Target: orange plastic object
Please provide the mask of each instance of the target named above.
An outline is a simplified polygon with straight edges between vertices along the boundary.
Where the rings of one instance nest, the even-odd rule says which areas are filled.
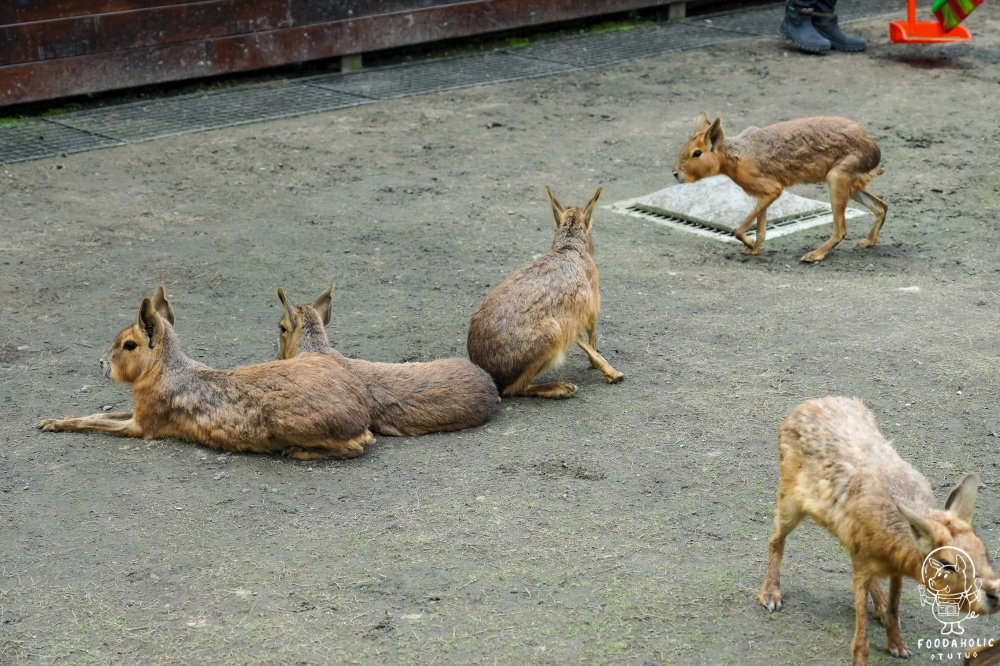
[[[973,39],[971,33],[963,26],[959,25],[950,31],[946,31],[937,21],[916,22],[916,0],[908,0],[908,21],[891,22],[889,25],[891,41],[897,43],[931,43],[965,41]]]

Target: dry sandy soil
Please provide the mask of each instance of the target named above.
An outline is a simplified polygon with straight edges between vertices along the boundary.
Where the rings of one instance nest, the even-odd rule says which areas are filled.
[[[0,301],[3,325],[0,340],[0,664],[844,664],[853,628],[849,558],[832,536],[807,522],[789,538],[784,575],[785,611],[771,616],[757,605],[777,483],[776,430],[783,417],[804,399],[835,393],[864,399],[904,456],[925,473],[940,498],[970,468],[984,475],[974,523],[993,553],[1000,545],[1000,493],[997,334],[1000,3],[986,4],[970,19],[974,42],[948,46],[891,46],[884,19],[854,24],[873,44],[865,54],[806,57],[776,39],[740,42],[576,74],[449,92],[0,168]],[[276,285],[303,302],[337,280],[332,341],[345,354],[387,362],[464,355],[467,319],[493,285],[550,245],[552,229],[544,185],[577,206],[603,185],[607,204],[669,185],[671,165],[699,110],[721,115],[729,131],[804,115],[842,114],[860,121],[880,141],[886,173],[869,188],[891,205],[880,243],[870,251],[851,248],[867,231],[871,217],[850,224],[848,239],[819,266],[797,261],[826,238],[829,227],[769,240],[761,257],[745,257],[738,247],[599,210],[594,233],[603,297],[598,333],[602,352],[628,379],[608,386],[577,349],[551,377],[576,382],[579,396],[563,402],[505,399],[490,424],[470,431],[417,438],[383,438],[358,460],[309,464],[260,455],[230,455],[174,440],[124,440],[102,435],[40,433],[40,418],[131,408],[131,390],[101,378],[96,360],[160,280],[166,282],[178,318],[176,329],[189,355],[219,368],[273,359],[279,313]],[[908,580],[902,602],[903,631],[919,664],[938,660],[921,642],[941,629]],[[871,628],[872,664],[890,664],[881,627]],[[970,637],[1000,636],[994,617],[968,623]],[[802,187],[798,193],[825,198],[822,188]]]

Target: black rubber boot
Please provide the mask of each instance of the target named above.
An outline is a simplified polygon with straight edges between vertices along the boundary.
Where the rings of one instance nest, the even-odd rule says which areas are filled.
[[[823,53],[829,51],[831,47],[831,42],[817,31],[813,23],[812,16],[814,12],[813,8],[796,5],[790,1],[786,3],[784,19],[780,26],[779,31],[782,36],[791,41],[801,50],[812,53]]]
[[[848,52],[857,52],[864,51],[867,45],[866,40],[858,36],[844,33],[839,26],[837,16],[834,10],[837,0],[816,0],[812,17],[813,25],[818,33],[829,41],[833,49]]]

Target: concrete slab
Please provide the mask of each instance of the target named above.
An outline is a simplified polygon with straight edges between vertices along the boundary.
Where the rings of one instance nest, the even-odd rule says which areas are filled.
[[[728,177],[721,175],[686,184],[679,184],[636,198],[611,204],[605,208],[619,213],[645,219],[686,231],[734,242],[733,232],[753,210],[757,200],[748,195]],[[779,236],[832,222],[831,208],[827,202],[810,199],[786,191],[768,208],[768,235]],[[865,215],[860,210],[848,208],[845,216],[849,219]],[[748,236],[755,236],[755,231],[751,230]]]

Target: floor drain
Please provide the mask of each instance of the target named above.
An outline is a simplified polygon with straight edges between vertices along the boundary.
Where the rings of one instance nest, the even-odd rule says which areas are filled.
[[[674,186],[638,198],[612,203],[604,208],[622,214],[643,219],[672,228],[727,242],[740,243],[732,234],[738,225],[753,209],[756,202],[726,176],[718,176],[693,183]],[[773,238],[831,223],[833,218],[829,204],[799,196],[786,191],[768,210],[767,236]],[[866,214],[858,210],[847,208],[846,219],[859,217]],[[755,230],[751,229],[747,236],[755,238]]]

